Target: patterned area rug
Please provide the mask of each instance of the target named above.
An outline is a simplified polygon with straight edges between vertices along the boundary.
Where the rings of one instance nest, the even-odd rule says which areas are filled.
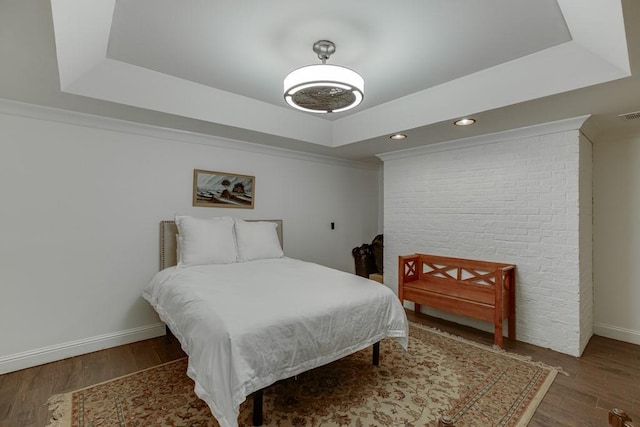
[[[392,338],[381,341],[379,368],[371,365],[371,348],[277,384],[264,391],[264,426],[436,426],[441,416],[448,416],[456,426],[526,426],[557,374],[555,369],[518,356],[467,341],[412,323],[410,329],[409,352],[405,355]],[[206,404],[195,396],[192,381],[186,374],[187,359],[181,359],[100,384],[49,398],[49,405],[53,413],[50,427],[89,426],[218,426]],[[240,426],[251,426],[252,402],[250,398],[241,405],[239,421]]]

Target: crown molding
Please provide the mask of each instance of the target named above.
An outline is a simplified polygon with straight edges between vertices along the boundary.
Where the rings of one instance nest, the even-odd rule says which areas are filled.
[[[79,112],[3,99],[0,99],[0,114],[10,115],[91,128],[155,138],[177,142],[204,145],[226,149],[260,154],[282,158],[287,158],[343,166],[360,169],[377,170],[377,164],[373,163],[361,162],[323,155],[292,150],[243,141],[175,129],[133,122]]]
[[[553,134],[573,130],[579,130],[590,116],[590,114],[578,117],[519,128],[511,130],[448,141],[397,151],[378,154],[376,156],[384,162],[394,160],[446,151],[485,145],[511,140]]]

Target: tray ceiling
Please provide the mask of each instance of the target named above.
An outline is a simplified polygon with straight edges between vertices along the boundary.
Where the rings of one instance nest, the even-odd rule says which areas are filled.
[[[55,53],[61,92],[121,105],[177,117],[171,121],[192,120],[176,127],[199,129],[226,137],[349,158],[360,158],[388,150],[388,135],[402,130],[411,137],[398,148],[502,130],[509,126],[525,125],[592,113],[575,101],[553,113],[542,110],[530,118],[522,119],[514,113],[531,102],[582,89],[631,76],[622,4],[608,0],[593,0],[588,7],[572,0],[485,0],[474,2],[462,0],[419,0],[396,2],[326,0],[314,11],[309,3],[290,0],[259,2],[184,0],[51,0]],[[342,113],[318,115],[291,110],[282,99],[282,80],[287,73],[300,66],[319,63],[310,47],[318,38],[335,41],[337,50],[328,62],[357,70],[365,79],[365,99],[358,108]],[[481,118],[473,130],[452,130],[450,124],[454,119],[471,115]]]

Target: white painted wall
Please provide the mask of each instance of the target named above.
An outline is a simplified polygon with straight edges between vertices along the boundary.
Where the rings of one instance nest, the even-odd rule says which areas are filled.
[[[353,272],[352,248],[370,240],[378,233],[378,166],[361,165],[328,158],[142,126],[54,110],[3,102],[0,106],[0,193],[2,197],[0,216],[0,323],[3,332],[0,341],[0,373],[162,333],[163,328],[154,312],[139,294],[158,268],[158,222],[180,213],[205,217],[232,215],[244,218],[283,218],[285,255]],[[256,177],[255,210],[191,207],[192,176],[194,168],[252,175]],[[330,222],[336,222],[336,231],[331,231]]]
[[[480,138],[479,142],[462,140],[384,156],[384,178],[385,283],[392,287],[397,287],[397,256],[419,252],[466,258],[513,263],[517,265],[517,335],[519,340],[573,355],[580,355],[591,335],[592,315],[588,313],[591,297],[581,298],[581,292],[592,293],[591,275],[582,276],[580,268],[590,271],[591,255],[590,244],[580,242],[591,235],[580,238],[580,232],[590,233],[590,227],[579,221],[580,208],[590,215],[590,146],[578,133],[581,122],[565,124],[570,130],[559,130],[557,123]],[[492,331],[492,325],[424,308],[428,313]],[[580,169],[583,165],[588,171],[584,182],[579,179]]]
[[[633,343],[640,344],[640,310],[638,306],[640,299],[640,134],[634,137],[616,138],[599,138],[594,143],[594,306],[595,325],[594,330],[596,334]]]
[[[579,319],[580,341],[580,354],[584,350],[593,333],[594,315],[593,299],[594,295],[593,272],[593,150],[592,143],[584,134],[579,133],[579,190],[578,197],[579,219],[579,290],[580,308]]]

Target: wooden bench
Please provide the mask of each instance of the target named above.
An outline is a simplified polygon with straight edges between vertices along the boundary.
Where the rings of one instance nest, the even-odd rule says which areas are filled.
[[[421,304],[445,311],[493,323],[495,328],[494,343],[503,348],[503,318],[508,318],[508,335],[513,341],[516,337],[515,328],[516,323],[515,308],[515,265],[466,259],[446,257],[424,254],[415,254],[399,257],[398,276],[398,297],[403,304],[405,300],[415,302],[415,311],[419,314]]]

